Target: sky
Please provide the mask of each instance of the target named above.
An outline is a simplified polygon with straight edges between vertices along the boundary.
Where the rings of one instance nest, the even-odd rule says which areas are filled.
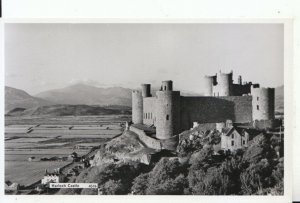
[[[134,89],[139,88],[141,83],[150,83],[154,86],[160,86],[162,80],[173,80],[174,89],[197,93],[203,93],[203,75],[214,75],[217,71],[228,72],[233,71],[233,78],[236,83],[238,75],[242,75],[244,81],[251,81],[255,83],[259,83],[264,87],[275,87],[283,85],[283,24],[277,24],[145,24],[46,24],[15,24],[11,23],[5,25],[5,85],[24,90],[33,95],[47,90],[61,88],[80,83],[100,87],[120,86]]]

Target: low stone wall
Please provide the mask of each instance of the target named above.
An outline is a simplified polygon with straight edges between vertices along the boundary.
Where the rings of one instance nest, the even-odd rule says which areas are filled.
[[[150,137],[146,135],[144,131],[132,126],[130,126],[129,130],[137,134],[139,138],[147,147],[160,150],[162,149],[162,146],[160,140],[155,139]]]
[[[160,140],[162,147],[162,149],[166,149],[168,150],[175,151],[177,147],[179,139],[179,135],[175,135],[177,136],[174,136],[168,139]]]
[[[252,122],[253,127],[260,129],[265,129],[269,128],[273,129],[278,127],[282,125],[282,120],[276,119],[272,119],[274,120],[256,120]]]

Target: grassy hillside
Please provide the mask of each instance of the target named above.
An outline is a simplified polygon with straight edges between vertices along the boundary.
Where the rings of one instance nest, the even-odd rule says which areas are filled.
[[[275,112],[280,114],[284,113],[284,86],[280,86],[280,87],[275,88]]]
[[[22,90],[6,86],[5,89],[5,110],[6,114],[7,112],[17,108],[21,108],[19,110],[22,108],[29,108],[46,105],[50,105],[53,104],[53,103],[43,99],[34,97],[30,95],[26,92]]]

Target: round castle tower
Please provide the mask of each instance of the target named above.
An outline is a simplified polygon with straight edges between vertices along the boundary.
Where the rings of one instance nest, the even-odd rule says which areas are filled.
[[[166,80],[168,81],[162,81],[162,91],[172,91],[173,89],[173,82],[170,80]]]
[[[143,101],[142,94],[141,92],[137,90],[133,90],[132,93],[132,122],[135,124],[142,124],[143,122]]]
[[[144,84],[140,85],[142,86],[142,94],[143,98],[147,97],[151,97],[151,85],[149,84]]]
[[[275,92],[274,88],[262,88],[256,87],[251,86],[252,104],[252,119],[253,121],[258,120],[270,120],[274,119],[275,111],[275,100],[274,98]]]
[[[233,73],[232,72],[228,73],[224,73],[220,72],[217,75],[218,85],[219,91],[219,95],[217,96],[231,96],[232,94],[232,86],[233,82],[232,77]]]
[[[159,139],[167,139],[180,132],[180,92],[178,91],[173,91],[172,82],[173,81],[163,81],[162,86],[162,91],[157,91],[156,94],[157,99],[156,108],[156,137]]]
[[[204,90],[205,88],[204,96],[213,96],[213,87],[215,83],[216,77],[217,76],[205,76],[204,79]]]

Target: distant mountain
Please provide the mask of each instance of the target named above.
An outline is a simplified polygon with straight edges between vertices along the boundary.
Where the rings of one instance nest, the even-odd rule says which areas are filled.
[[[131,89],[119,87],[101,88],[91,86],[83,84],[77,84],[75,85],[69,86],[65,88],[46,91],[35,95],[36,97],[50,101],[56,104],[72,104],[76,105],[80,104],[91,105],[112,105],[131,106]]]
[[[13,109],[19,108],[20,109],[29,108],[46,105],[50,105],[53,104],[53,103],[40,98],[37,98],[30,95],[26,92],[22,90],[6,86],[5,87],[5,112],[7,112]]]
[[[284,113],[284,86],[280,86],[276,88],[275,89],[275,111],[278,113]]]
[[[77,105],[49,105],[51,106],[46,106],[36,107],[28,109],[25,109],[17,108],[10,111],[5,115],[10,116],[78,116],[99,115],[122,115],[120,114],[130,115],[131,113],[131,109],[130,107],[122,106],[109,106],[103,107],[99,106]]]

